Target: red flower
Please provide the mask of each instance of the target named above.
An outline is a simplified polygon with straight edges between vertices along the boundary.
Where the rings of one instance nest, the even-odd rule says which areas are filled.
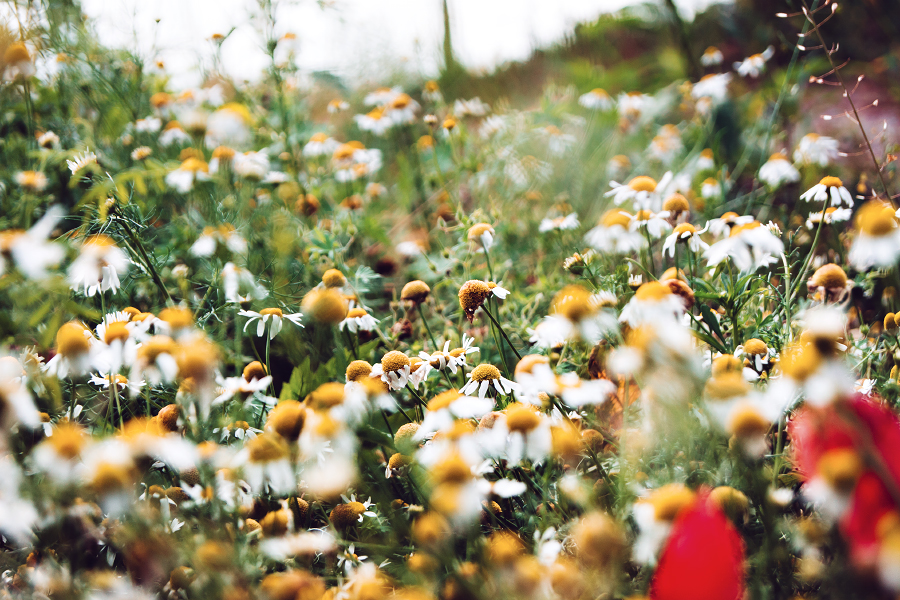
[[[744,595],[744,544],[738,532],[720,509],[708,500],[708,494],[703,492],[692,507],[686,509],[677,517],[651,584],[649,596],[653,600],[738,600]]]
[[[900,421],[892,411],[860,394],[856,394],[847,401],[820,409],[805,407],[797,412],[789,428],[796,470],[806,477],[814,476],[819,461],[828,450],[851,448],[861,457],[871,455],[883,465],[888,481],[883,481],[880,473],[868,468],[862,472],[851,494],[848,508],[839,521],[839,527],[848,544],[852,561],[859,567],[872,567],[877,557],[880,545],[879,523],[884,516],[898,508],[887,487],[900,488]]]

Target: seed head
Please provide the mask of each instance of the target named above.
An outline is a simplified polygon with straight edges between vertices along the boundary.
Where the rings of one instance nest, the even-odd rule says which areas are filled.
[[[416,303],[423,303],[431,291],[429,286],[424,282],[420,280],[414,280],[405,284],[401,291],[401,300]]]
[[[329,269],[322,275],[322,283],[328,288],[338,288],[343,287],[346,283],[346,278],[338,269]]]
[[[285,439],[291,441],[297,440],[302,429],[305,421],[306,412],[302,404],[295,400],[281,400],[271,411],[268,416],[265,429],[273,431]]]
[[[85,336],[85,331],[87,331],[82,324],[76,321],[70,321],[61,327],[56,333],[56,352],[68,358],[74,357],[84,353],[91,349],[91,345]]]
[[[487,283],[477,280],[468,280],[460,289],[458,294],[460,305],[468,319],[472,320],[476,311],[480,308],[491,293],[491,288]]]
[[[302,304],[303,310],[315,320],[323,323],[332,324],[338,323],[346,318],[349,307],[347,301],[341,293],[335,289],[329,288],[323,289],[312,289],[304,298]]]
[[[385,373],[397,371],[406,366],[410,366],[410,359],[403,353],[399,351],[390,351],[383,356],[381,363],[383,370]]]
[[[369,377],[372,370],[372,365],[363,360],[353,360],[348,366],[345,373],[346,379],[349,383],[349,381],[357,382]]]
[[[812,287],[823,287],[827,289],[838,288],[845,288],[847,281],[847,276],[844,270],[838,265],[830,263],[818,268],[809,280]]]

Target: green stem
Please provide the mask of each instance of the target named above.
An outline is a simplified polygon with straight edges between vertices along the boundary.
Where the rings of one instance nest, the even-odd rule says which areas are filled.
[[[497,320],[491,313],[488,309],[486,304],[481,307],[494,324],[497,326],[501,333],[507,344],[512,350],[515,354],[520,361],[522,357],[521,355],[514,346],[503,328]]]
[[[436,342],[427,320],[425,316],[423,311],[421,302],[417,302],[416,304],[418,311],[428,335],[430,340],[434,347],[435,351],[440,350],[440,346]]]

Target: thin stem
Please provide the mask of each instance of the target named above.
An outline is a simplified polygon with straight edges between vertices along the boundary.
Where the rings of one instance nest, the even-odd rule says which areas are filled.
[[[487,308],[486,304],[481,307],[494,324],[497,326],[501,333],[507,344],[512,350],[520,361],[522,357],[521,355],[512,343],[502,326],[500,324]]]
[[[424,313],[421,302],[417,302],[416,304],[418,311],[428,335],[430,340],[434,347],[435,351],[440,350],[440,346],[436,342]]]
[[[859,127],[865,143],[875,167],[876,172],[882,185],[886,198],[893,208],[894,203],[885,181],[881,167],[875,154],[852,97],[852,93],[846,86],[840,71],[840,67],[836,66],[832,57],[832,51],[828,50],[828,47],[821,32],[819,25],[813,18],[806,0],[802,0],[803,5],[807,12],[806,16],[807,20],[811,23],[824,50],[827,59],[838,82],[844,91],[844,95],[847,99],[853,112],[856,122]],[[823,210],[823,221],[824,219],[824,208]]]

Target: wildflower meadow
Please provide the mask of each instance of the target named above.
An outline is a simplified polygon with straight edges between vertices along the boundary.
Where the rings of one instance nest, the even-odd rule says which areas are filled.
[[[448,31],[439,73],[386,72],[377,82],[309,75],[292,60],[305,46],[271,0],[250,3],[269,65],[255,82],[234,81],[218,68],[229,31],[212,36],[200,86],[178,89],[155,57],[105,46],[75,0],[10,0],[0,37],[0,598],[120,600],[596,600],[891,599],[900,595],[900,224],[897,157],[900,138],[900,16],[894,1],[781,0],[725,3],[687,20],[670,0],[602,17],[526,63],[473,74],[455,60]]]

